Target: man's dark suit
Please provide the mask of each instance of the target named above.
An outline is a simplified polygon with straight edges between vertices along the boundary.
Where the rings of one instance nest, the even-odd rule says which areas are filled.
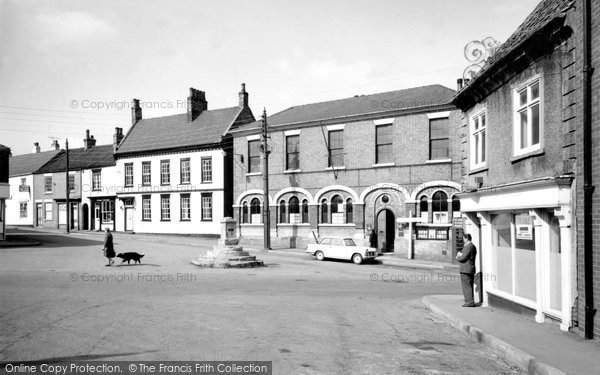
[[[462,256],[456,257],[460,264],[459,269],[461,276],[461,281],[464,298],[466,304],[474,304],[473,290],[475,271],[475,260],[477,252],[476,247],[470,242],[466,245],[465,245],[462,251]]]

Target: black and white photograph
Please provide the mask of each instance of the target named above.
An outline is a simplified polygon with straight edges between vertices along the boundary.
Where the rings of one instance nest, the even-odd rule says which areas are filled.
[[[589,375],[600,372],[600,112],[600,0],[305,0],[128,0],[0,0],[0,374],[32,375],[263,374]]]

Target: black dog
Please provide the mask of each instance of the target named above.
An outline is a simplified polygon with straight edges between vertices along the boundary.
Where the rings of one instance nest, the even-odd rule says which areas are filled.
[[[124,253],[120,253],[116,256],[122,259],[122,260],[121,264],[127,261],[128,264],[130,264],[130,261],[133,260],[135,265],[136,262],[141,264],[141,259],[146,254],[140,254],[136,252],[128,252]]]

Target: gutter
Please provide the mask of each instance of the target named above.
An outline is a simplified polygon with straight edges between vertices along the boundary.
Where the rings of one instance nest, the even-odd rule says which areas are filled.
[[[583,209],[584,226],[583,241],[584,275],[585,317],[585,321],[584,332],[585,338],[591,340],[594,336],[594,318],[596,311],[594,307],[593,284],[593,242],[592,211],[594,186],[592,184],[592,142],[591,138],[592,134],[592,96],[591,77],[594,70],[591,64],[591,54],[592,50],[591,35],[591,0],[584,0],[583,9],[583,188],[584,192]]]

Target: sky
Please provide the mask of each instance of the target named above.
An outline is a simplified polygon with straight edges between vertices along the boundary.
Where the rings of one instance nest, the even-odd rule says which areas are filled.
[[[190,86],[205,91],[209,109],[237,106],[241,82],[246,84],[250,106],[258,119],[264,107],[270,115],[292,106],[439,83],[455,90],[457,80],[469,64],[464,55],[466,43],[491,36],[501,42],[505,41],[537,4],[540,0],[382,0],[378,1],[340,0],[165,1],[147,0],[60,1],[0,0],[0,143],[11,148],[14,155],[31,152],[33,143],[39,142],[43,150],[47,150],[55,137],[62,147],[67,137],[70,147],[82,147],[86,128],[102,144],[111,143],[115,126],[129,130],[131,123],[130,103],[132,98],[141,99],[144,118],[183,113]]]

